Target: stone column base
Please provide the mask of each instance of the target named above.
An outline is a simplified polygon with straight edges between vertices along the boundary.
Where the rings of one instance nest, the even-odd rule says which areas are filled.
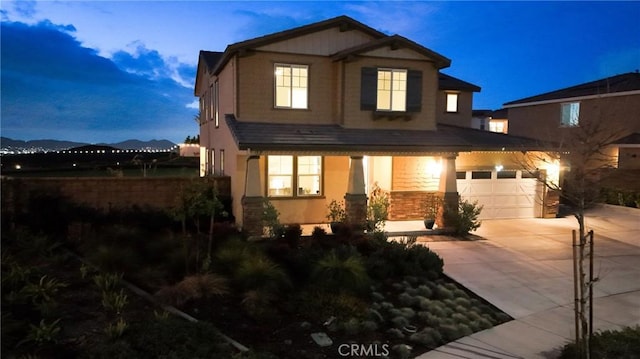
[[[245,197],[242,198],[243,218],[242,229],[245,234],[251,239],[261,238],[263,234],[263,223],[262,218],[264,210],[264,201],[263,197]]]
[[[449,218],[449,211],[455,212],[453,214],[457,213],[458,210],[459,196],[457,192],[447,192],[443,194],[439,194],[437,195],[442,196],[443,202],[443,206],[439,209],[437,218],[436,219],[436,224],[438,227],[446,230],[451,228],[453,225],[453,223],[447,223]]]
[[[364,229],[366,224],[367,212],[367,198],[366,194],[351,194],[347,193],[344,198],[345,198],[345,207],[347,218],[348,223],[353,226],[357,229]]]

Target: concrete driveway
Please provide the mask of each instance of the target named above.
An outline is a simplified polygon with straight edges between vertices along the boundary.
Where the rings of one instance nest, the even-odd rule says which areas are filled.
[[[417,357],[421,359],[449,358],[555,358],[564,344],[574,338],[572,246],[571,229],[577,229],[577,221],[572,217],[553,219],[486,220],[476,233],[486,239],[472,242],[432,242],[425,244],[444,258],[445,273],[513,317],[513,321],[460,339]],[[612,206],[604,206],[587,212],[586,227],[595,231],[595,251],[594,272],[599,279],[594,288],[594,329],[600,330],[640,324],[640,209],[621,208]]]

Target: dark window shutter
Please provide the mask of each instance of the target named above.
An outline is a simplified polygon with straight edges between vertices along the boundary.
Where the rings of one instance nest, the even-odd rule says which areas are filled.
[[[377,68],[363,67],[361,70],[361,110],[366,111],[371,111],[376,110],[377,102]]]
[[[407,99],[406,112],[421,112],[422,92],[422,71],[410,70],[408,71],[407,86]]]

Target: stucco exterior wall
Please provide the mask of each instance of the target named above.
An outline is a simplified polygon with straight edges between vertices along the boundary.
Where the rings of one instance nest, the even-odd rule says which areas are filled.
[[[438,123],[447,124],[462,127],[472,127],[471,119],[472,117],[472,110],[473,92],[445,91],[440,90],[437,94],[436,110],[437,109],[436,115]],[[458,93],[458,112],[452,113],[446,112],[446,102],[447,93]]]
[[[344,93],[342,106],[343,110],[341,122],[345,128],[415,129],[426,130],[434,130],[436,125],[436,97],[438,78],[438,71],[431,62],[385,58],[358,58],[358,60],[344,63]],[[421,112],[413,114],[410,121],[398,120],[392,121],[385,119],[374,120],[372,111],[362,111],[360,106],[361,82],[361,71],[363,67],[403,68],[422,71],[422,105]]]
[[[635,132],[640,132],[640,95],[629,95],[627,96],[604,96],[599,98],[580,100],[580,122],[589,121],[604,121],[610,130],[621,130],[623,136]],[[571,128],[560,126],[562,101],[532,106],[514,107],[508,109],[509,125],[509,133],[513,135],[530,137],[540,139],[558,141],[571,134]]]
[[[335,91],[334,80],[336,75],[330,58],[310,55],[286,54],[257,52],[253,55],[238,58],[239,65],[238,86],[239,91],[237,116],[240,121],[317,124],[333,123],[334,106],[335,102],[332,95]],[[308,65],[308,109],[291,109],[275,108],[274,99],[274,67],[275,63]]]

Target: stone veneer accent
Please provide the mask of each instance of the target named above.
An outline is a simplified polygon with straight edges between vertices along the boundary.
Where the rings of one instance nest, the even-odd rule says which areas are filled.
[[[348,221],[353,224],[360,224],[364,225],[366,223],[367,213],[367,196],[364,194],[346,194],[344,198],[345,198],[345,208]]]
[[[390,198],[389,219],[394,221],[413,220],[420,220],[424,219],[424,204],[427,198],[439,195],[439,192],[415,191],[391,191],[389,194]]]
[[[263,223],[262,219],[264,210],[264,197],[242,197],[243,217],[243,232],[245,232],[250,239],[261,238],[263,234]]]

